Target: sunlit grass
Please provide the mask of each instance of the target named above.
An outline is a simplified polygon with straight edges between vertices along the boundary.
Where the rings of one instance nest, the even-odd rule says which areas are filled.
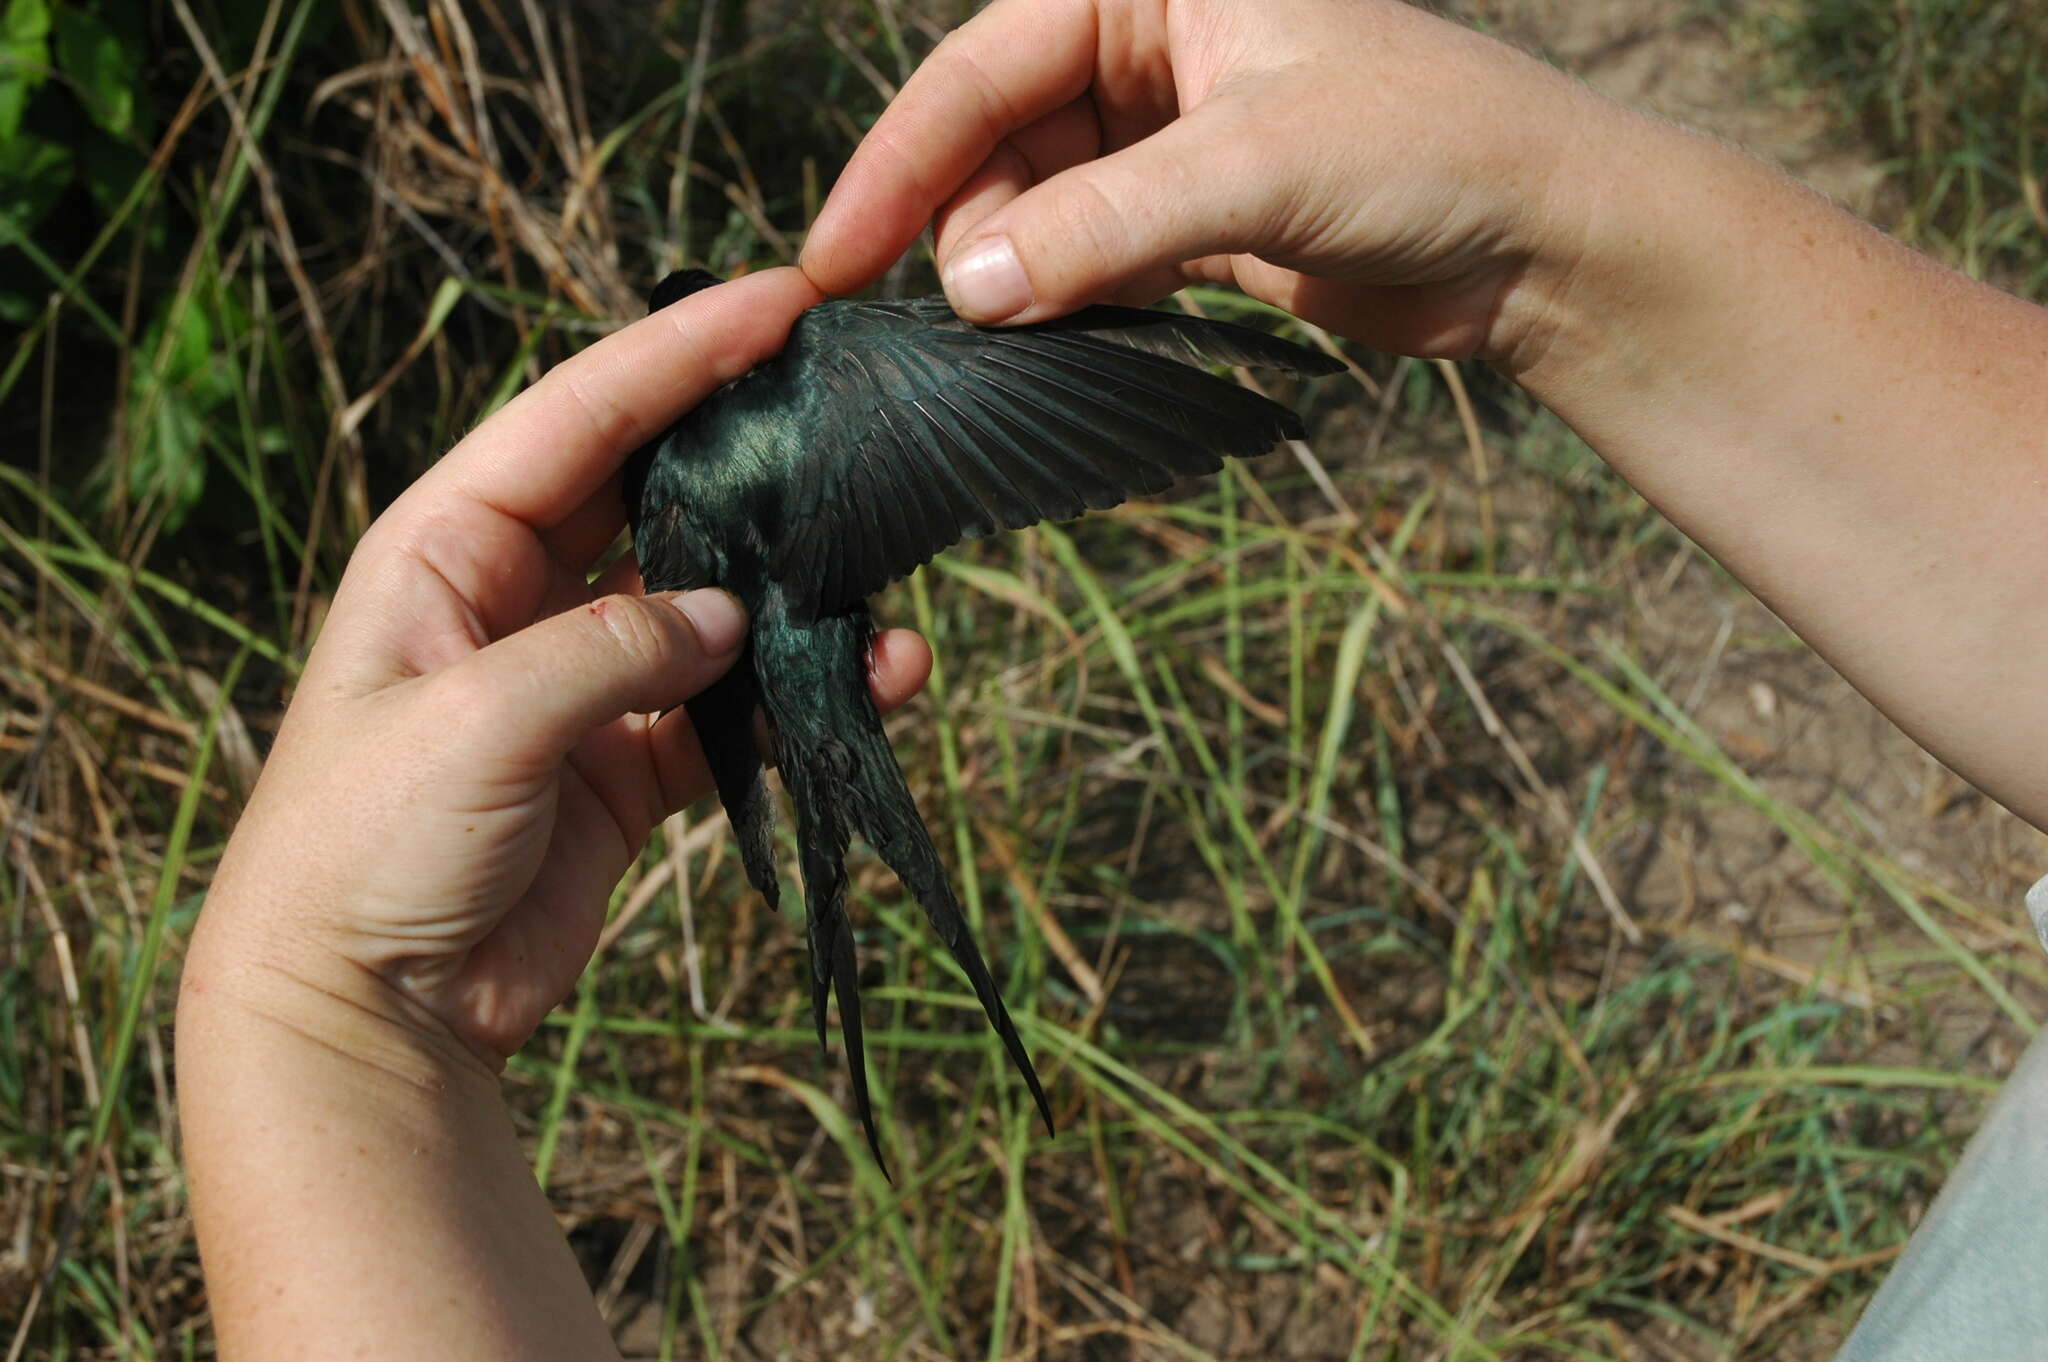
[[[1313,412],[1313,451],[1282,451],[1164,500],[959,549],[880,600],[883,617],[923,629],[939,655],[933,685],[891,731],[1060,1119],[1048,1139],[957,971],[885,872],[855,866],[871,1069],[894,1185],[872,1163],[808,1022],[799,924],[749,893],[710,807],[670,823],[623,886],[598,964],[508,1072],[507,1093],[594,1286],[636,1356],[1528,1358],[1630,1356],[1645,1335],[1696,1356],[1819,1356],[1867,1297],[2040,1008],[2048,972],[2011,906],[2019,858],[1915,859],[1849,785],[1825,785],[1704,702],[1813,664],[1758,610],[1672,648],[1665,635],[1738,599],[1717,573],[1558,424],[1481,374],[1353,354],[1364,380],[1279,394]],[[492,82],[475,105],[436,106],[420,73],[472,90],[426,31],[322,32],[310,6],[274,6],[256,27],[206,30],[240,118],[201,61],[170,62],[139,169],[93,234],[19,241],[4,280],[41,290],[0,369],[0,407],[23,440],[0,466],[0,802],[9,940],[0,968],[0,1349],[51,1359],[212,1354],[176,1163],[168,1004],[204,885],[355,535],[382,500],[545,366],[627,315],[658,269],[687,257],[725,269],[784,258],[864,120],[935,34],[911,6],[882,2],[755,32],[689,5],[631,53],[545,25],[508,36],[469,16]],[[1952,254],[2038,267],[2005,209],[1930,189],[1923,238]],[[808,121],[742,117],[803,80]],[[1786,901],[1811,917],[1806,936],[1766,928],[1753,914]],[[1756,868],[1694,883],[1715,854]],[[540,49],[582,92],[545,89]],[[914,260],[890,286],[928,287]]]

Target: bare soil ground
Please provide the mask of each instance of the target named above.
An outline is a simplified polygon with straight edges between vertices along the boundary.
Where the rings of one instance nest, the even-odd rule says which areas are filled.
[[[1468,0],[1459,10],[1498,35],[1541,54],[1613,98],[1720,137],[1782,167],[1860,215],[1883,218],[1886,206],[1879,201],[1880,175],[1867,151],[1842,140],[1835,122],[1812,96],[1789,91],[1769,78],[1756,54],[1740,50],[1721,23],[1700,16],[1700,6],[1687,0]]]
[[[1700,553],[1635,594],[1632,627],[1647,656],[1664,659],[1672,690],[1733,756],[1786,802],[1826,818],[1853,820],[1897,849],[1901,861],[1984,903],[2010,905],[2009,931],[2031,936],[2019,898],[2048,868],[2048,840],[1979,795],[1914,743]],[[1717,136],[1771,161],[1854,212],[1882,223],[1891,210],[1870,152],[1846,140],[1816,99],[1769,83],[1760,61],[1686,0],[1475,0],[1463,9],[1501,35],[1542,54],[1610,96]],[[1692,807],[1660,831],[1630,871],[1633,890],[1647,908],[1666,907],[1688,924],[1750,942],[1793,965],[1819,969],[1843,952],[1841,913],[1814,907],[1786,856],[1785,840],[1752,811],[1710,803]],[[1956,1018],[1956,1042],[1985,1041],[1988,1070],[2003,1074],[2017,1055],[1981,1008]],[[1861,938],[1850,953],[1870,961],[1887,943]]]
[[[1873,837],[1914,873],[1997,912],[1959,943],[1990,958],[2015,946],[2035,950],[2020,897],[2048,868],[2048,839],[1988,801],[1916,745],[1702,554],[1682,551],[1656,579],[1638,582],[1625,617],[1609,620],[1697,723],[1772,797],[1847,835]],[[1718,791],[1696,771],[1673,768],[1662,816],[1614,842],[1611,862],[1631,907],[1679,940],[1723,947],[1755,969],[1899,1019],[1898,1000],[1913,996],[1922,1010],[1913,1034],[1899,1027],[1869,1058],[2003,1078],[2028,1037],[1980,991],[1950,991],[1931,999],[1915,989],[1914,973],[1927,960],[1927,936],[1895,908],[1850,912],[1773,818]],[[1729,141],[1781,167],[1853,211],[1882,223],[1893,210],[1870,152],[1847,141],[1814,99],[1766,82],[1759,58],[1682,0],[1472,0],[1462,11],[1615,97]],[[1635,1340],[1642,1358],[1713,1356],[1695,1342],[1658,1330]],[[1826,1358],[1846,1335],[1847,1319],[1815,1324],[1792,1356]],[[1591,718],[1574,713],[1570,690],[1557,688],[1545,695],[1550,718],[1566,733]],[[1993,965],[1998,978],[2037,1017],[2048,999],[2037,985]]]
[[[2024,1032],[1978,990],[1929,999],[1914,981],[1929,961],[1928,935],[1889,904],[1845,900],[1776,813],[1739,800],[1699,768],[1633,747],[1611,710],[1513,655],[1483,679],[1515,732],[1572,801],[1585,797],[1594,767],[1612,771],[1611,803],[1627,811],[1603,829],[1600,853],[1622,899],[1656,945],[1614,950],[1601,975],[1549,980],[1559,996],[1593,996],[1625,983],[1658,947],[1704,948],[1739,962],[1737,991],[1804,990],[1869,1013],[1872,1044],[1856,1058],[2002,1078],[2024,1044]],[[1675,535],[1623,566],[1625,592],[1596,604],[1527,609],[1523,617],[1552,637],[1612,635],[1774,806],[1798,811],[1843,840],[1886,847],[1902,866],[1965,902],[2009,909],[1957,937],[1963,949],[1992,958],[2001,983],[2037,1015],[2048,995],[1994,962],[2001,951],[2034,950],[2019,896],[2048,865],[2048,841],[1982,798],[1903,735],[1713,563]],[[1765,85],[1755,58],[1679,0],[1470,0],[1458,12],[1548,57],[1610,95],[1734,142],[1784,168],[1858,213],[1884,220],[1880,175],[1814,103]],[[1169,1162],[1132,1178],[1129,1242],[1096,1251],[1078,1239],[1061,1247],[1065,1262],[1122,1281],[1177,1344],[1130,1343],[1129,1357],[1166,1359],[1188,1344],[1218,1358],[1345,1356],[1353,1335],[1354,1285],[1309,1274],[1227,1274],[1212,1260],[1239,1231]],[[1477,491],[1456,460],[1456,442],[1394,438],[1369,471],[1356,468],[1371,419],[1365,410],[1329,415],[1316,442],[1333,469],[1392,488],[1396,506],[1426,485],[1442,497],[1448,522],[1473,523]],[[867,1355],[877,1307],[871,1295],[835,1300],[845,1283],[820,1283],[823,1292],[790,1297],[762,1314],[746,1333],[754,1356]],[[1397,1051],[1440,1022],[1446,1001],[1440,980],[1362,977],[1355,995],[1367,1023]],[[1556,481],[1506,469],[1488,491],[1507,537],[1553,534],[1564,509]],[[1202,995],[1209,961],[1198,950],[1151,962],[1138,952],[1112,1006]],[[1613,1357],[1650,1362],[1766,1354],[1716,1351],[1678,1327],[1633,1325],[1609,1330]],[[1433,882],[1462,849],[1457,798],[1443,791],[1410,811],[1411,845],[1443,835],[1439,852],[1417,851],[1414,868]],[[1836,1304],[1773,1336],[1771,1356],[1819,1361],[1838,1347],[1855,1313]],[[1761,1283],[1745,1269],[1727,1273],[1700,1260],[1700,1315],[1740,1319]],[[1213,1109],[1228,1109],[1238,1076],[1214,1059],[1150,1071]],[[1127,1028],[1209,1041],[1200,1010],[1174,1002],[1162,1017],[1118,1014]],[[1589,1215],[1567,1229],[1566,1257],[1598,1271],[1598,1238],[1613,1227]],[[1096,1215],[1047,1186],[1033,1189],[1050,1234]],[[624,1333],[630,1355],[652,1356],[657,1324],[650,1309]],[[1218,931],[1213,887],[1194,885],[1188,918]],[[744,1290],[731,1270],[705,1283],[710,1298]],[[1944,1119],[1967,1125],[1978,1106],[1953,1103]],[[1588,1117],[1589,1159],[1602,1158],[1596,1121]],[[1155,903],[1172,898],[1165,882],[1148,886]]]
[[[801,931],[742,889],[723,833],[698,809],[638,868],[590,986],[512,1064],[506,1091],[628,1357],[1444,1359],[1463,1329],[1512,1357],[1824,1359],[1832,1354],[2048,1000],[2048,967],[2018,904],[2048,845],[1924,755],[1549,419],[1485,374],[1357,355],[1387,396],[1314,389],[1314,448],[1365,524],[1334,514],[1286,451],[1168,500],[969,547],[883,598],[884,617],[926,629],[948,672],[892,729],[941,848],[979,888],[1061,1119],[1051,1142],[1017,1119],[1015,1085],[883,872],[856,869],[875,1010],[869,1037],[904,1184],[883,1193],[855,1136],[828,1128],[846,1094],[836,1054],[820,1060],[803,1016]],[[465,302],[396,388],[383,376],[441,288],[450,241],[481,277],[628,312],[656,238],[726,270],[784,257],[814,204],[777,186],[828,180],[873,110],[965,1],[720,4],[702,113],[636,81],[646,12],[521,35],[474,6],[482,57],[433,66],[423,13],[373,6],[346,82],[314,58],[272,148],[344,353],[348,395],[384,391],[332,506],[307,490],[309,564],[344,559],[355,518],[436,455],[487,398],[588,339],[483,297]],[[42,663],[0,673],[23,706],[0,716],[0,763],[86,735],[5,796],[40,806],[43,879],[77,888],[16,939],[15,991],[45,1039],[0,1067],[0,1322],[19,1314],[29,1356],[150,1355],[209,1356],[210,1331],[175,1162],[165,1030],[178,956],[212,860],[163,850],[190,739],[151,704],[207,713],[230,647],[195,615],[158,672],[84,646],[38,561],[14,553],[0,569],[0,633]],[[1452,0],[1448,7],[1629,101],[1741,144],[1881,223],[1896,215],[1871,156],[1714,20],[1729,0]],[[94,1046],[119,1013],[146,903],[157,884],[183,886],[144,1018],[104,1182],[81,1179]],[[265,314],[262,381],[291,430],[326,430],[297,312]],[[320,571],[270,638],[261,593],[148,559],[282,656],[319,605]],[[233,297],[283,297],[265,220],[239,217],[216,332],[243,335]],[[466,89],[519,164],[454,145],[437,92]],[[251,766],[289,685],[270,671],[228,713],[259,736],[228,763]],[[1558,812],[1574,817],[1639,941],[1593,895]],[[102,849],[100,771],[128,773],[118,800],[133,846]],[[1450,394],[1469,383],[1491,472],[1481,485]],[[587,75],[594,135],[550,92],[556,69]],[[239,800],[216,773],[199,822],[216,845]],[[90,1208],[58,1271],[42,1242],[73,1204]],[[61,404],[86,394],[70,340],[52,351]],[[664,69],[689,70],[696,21],[662,36]],[[1105,645],[1112,626],[1135,640],[1133,678]],[[66,942],[91,943],[82,1000]],[[645,115],[609,163],[591,150]],[[1413,534],[1384,571],[1365,550]],[[536,109],[559,121],[550,149],[531,134]]]

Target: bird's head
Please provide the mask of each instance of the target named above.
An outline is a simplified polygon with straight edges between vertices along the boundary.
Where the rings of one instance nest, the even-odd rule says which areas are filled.
[[[651,314],[699,291],[726,282],[719,276],[704,269],[690,269],[671,273],[655,286],[649,296],[648,309]]]

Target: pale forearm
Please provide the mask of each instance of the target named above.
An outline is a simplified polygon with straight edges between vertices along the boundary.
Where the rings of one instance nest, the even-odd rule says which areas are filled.
[[[2025,816],[2048,824],[2048,700],[2039,699],[2048,635],[2035,604],[2047,593],[2048,317],[1944,273],[1741,155],[1612,104],[1520,53],[1392,0],[1177,4],[1165,25],[1132,22],[1160,12],[1131,0],[996,0],[918,70],[863,143],[805,244],[804,267],[829,291],[861,287],[935,217],[942,279],[961,314],[989,323],[1037,322],[1088,302],[1197,278],[1224,282],[1377,349],[1497,362],[1576,429],[1931,749]],[[1114,128],[1063,115],[1077,92],[1121,112]],[[1043,165],[1018,152],[1015,139],[1036,137]]]
[[[1625,477],[1740,578],[1903,727],[1968,778],[2038,825],[2048,826],[2048,580],[2048,312],[1940,268],[1739,153],[1626,113],[1602,170],[1589,178],[1588,250],[1509,367],[1534,394],[1564,417]]]
[[[721,592],[604,595],[591,579],[632,587],[633,575],[602,567],[625,519],[616,474],[628,452],[726,381],[772,355],[815,291],[795,270],[767,270],[685,300],[588,347],[485,421],[385,512],[357,548],[253,794],[218,868],[186,962],[178,1016],[178,1083],[196,1227],[226,1359],[617,1359],[585,1280],[523,1156],[499,1094],[498,1061],[521,1047],[589,965],[613,890],[659,822],[712,788],[683,707],[730,666],[746,633],[744,611]],[[922,685],[930,656],[912,636],[878,639],[872,690],[886,710]]]
[[[240,960],[202,935],[179,1002],[178,1051],[182,1121],[199,1236],[223,1357],[270,1360],[369,1357],[460,1359],[603,1359],[617,1356],[588,1290],[514,1137],[492,1073],[451,1038],[441,1042],[405,1023],[401,1007],[342,978],[313,987]]]

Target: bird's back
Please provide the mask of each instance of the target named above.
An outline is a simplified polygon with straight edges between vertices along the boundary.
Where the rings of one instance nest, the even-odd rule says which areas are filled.
[[[1293,411],[1208,370],[1210,364],[1244,364],[1307,373],[1330,372],[1338,362],[1262,332],[1202,318],[1138,309],[1095,307],[1038,327],[983,329],[961,321],[939,297],[893,302],[829,301],[798,317],[782,353],[712,395],[663,437],[643,480],[628,485],[642,516],[669,507],[723,554],[722,571],[756,555],[806,618],[848,609],[952,544],[1161,491],[1181,477],[1216,471],[1223,456],[1257,454],[1302,430]]]

